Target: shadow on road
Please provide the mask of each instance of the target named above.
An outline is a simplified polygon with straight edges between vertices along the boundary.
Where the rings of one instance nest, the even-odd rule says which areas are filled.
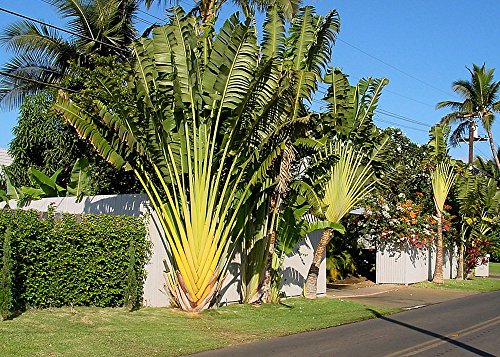
[[[476,348],[456,340],[450,338],[446,336],[441,335],[431,331],[427,330],[399,321],[393,319],[382,315],[378,312],[372,309],[366,309],[378,318],[410,329],[433,337],[449,343],[463,349],[480,356],[491,357],[495,357],[495,355],[489,353]]]

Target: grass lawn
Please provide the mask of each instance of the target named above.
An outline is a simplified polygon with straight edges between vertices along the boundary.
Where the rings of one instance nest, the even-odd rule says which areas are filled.
[[[490,261],[489,266],[489,270],[490,274],[499,275],[500,275],[500,263],[491,263]]]
[[[488,278],[477,277],[469,280],[445,280],[444,284],[440,285],[435,284],[431,282],[423,282],[413,285],[416,287],[426,288],[445,289],[450,289],[463,290],[484,292],[500,290],[500,279]],[[490,267],[491,270],[491,264]]]
[[[167,308],[147,308],[134,312],[129,312],[123,309],[77,307],[42,310],[31,310],[10,321],[0,321],[0,356],[176,356],[266,338],[333,326],[366,319],[374,317],[371,308],[381,314],[397,312],[399,310],[379,307],[370,307],[353,302],[324,298],[313,301],[301,299],[286,300],[284,304],[254,305],[234,305],[204,312],[200,314],[190,314]]]

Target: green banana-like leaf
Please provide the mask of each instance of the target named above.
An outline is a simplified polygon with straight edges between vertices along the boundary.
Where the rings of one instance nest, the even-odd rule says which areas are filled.
[[[23,199],[24,195],[20,189],[15,187],[10,176],[7,172],[4,172],[6,183],[6,195],[9,199],[13,199],[18,201]]]
[[[263,58],[264,61],[274,58],[282,58],[285,47],[285,22],[282,14],[275,5],[269,8],[266,15],[266,19],[264,23],[263,40],[261,45]]]
[[[302,70],[309,70],[307,67],[307,58],[311,45],[314,44],[316,31],[315,22],[316,17],[314,9],[312,6],[307,6],[299,9],[299,15],[295,17],[289,30],[290,36],[288,40],[289,43],[287,51],[291,54],[290,59],[293,69],[297,71]]]
[[[62,170],[62,167],[54,174],[50,177],[38,170],[33,167],[29,168],[29,174],[30,178],[36,186],[40,187],[46,197],[59,197],[66,194],[64,193],[67,191],[56,183],[56,179],[59,174]]]
[[[356,87],[354,106],[355,117],[359,127],[363,126],[366,120],[374,115],[383,87],[388,84],[388,80],[384,78],[380,79],[366,78],[368,79],[361,79],[358,83]]]
[[[102,157],[116,167],[117,169],[121,169],[126,163],[123,157],[117,152],[118,148],[111,145],[98,130],[97,126],[93,124],[91,118],[80,109],[63,91],[59,91],[57,99],[54,108],[61,113],[64,117],[76,130],[80,137],[90,141]]]
[[[33,200],[38,200],[45,197],[51,197],[46,195],[45,191],[39,188],[29,187],[23,187],[25,186],[21,187],[21,191],[23,194],[23,198],[21,201],[21,203]]]
[[[336,10],[332,10],[324,17],[318,15],[315,19],[315,34],[313,43],[309,46],[307,58],[307,69],[313,71],[320,79],[322,74],[322,73],[330,61],[331,57],[332,48],[335,43],[336,37],[340,30],[340,18],[338,13]]]
[[[347,75],[341,72],[340,68],[336,67],[337,68],[329,68],[325,75],[324,82],[329,85],[327,94],[324,99],[329,103],[328,109],[330,114],[336,116],[346,116],[349,110],[353,109],[353,102],[350,98],[351,87],[349,83]]]
[[[448,155],[447,139],[450,128],[449,126],[442,124],[436,124],[429,130],[430,138],[428,145],[431,149],[430,154],[430,158],[433,164],[436,164],[440,162],[445,159]]]
[[[88,171],[89,167],[89,163],[87,159],[83,158],[79,158],[75,163],[72,169],[70,177],[70,182],[68,183],[67,190],[68,195],[76,197],[78,203],[85,196],[90,195],[91,189],[91,179],[90,175]]]
[[[212,100],[220,102],[217,117],[219,118],[222,110],[225,108],[232,110],[238,107],[241,102],[247,95],[251,84],[253,80],[253,75],[257,67],[258,51],[254,29],[247,20],[247,24],[241,24],[235,14],[225,22],[220,31],[213,44],[209,62],[203,76],[203,89],[206,94],[207,92]]]

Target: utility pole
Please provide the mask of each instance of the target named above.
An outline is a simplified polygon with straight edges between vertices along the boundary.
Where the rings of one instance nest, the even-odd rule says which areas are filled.
[[[477,134],[477,126],[475,123],[475,119],[477,115],[476,113],[471,113],[473,114],[468,114],[463,116],[463,118],[468,118],[469,124],[469,129],[468,138],[460,138],[456,141],[461,142],[468,142],[468,164],[472,166],[474,159],[474,143],[481,141],[487,141],[487,137],[479,137]]]

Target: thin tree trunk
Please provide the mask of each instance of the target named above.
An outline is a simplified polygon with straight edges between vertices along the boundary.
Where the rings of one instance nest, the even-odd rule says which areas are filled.
[[[263,285],[262,290],[262,300],[265,304],[271,302],[271,284],[272,274],[271,270],[272,266],[272,262],[275,248],[276,236],[276,232],[274,228],[270,234],[269,241],[269,246],[267,254],[267,259],[265,269]]]
[[[464,280],[464,242],[461,240],[459,248],[459,258],[458,263],[457,280]]]
[[[489,141],[490,147],[492,151],[493,157],[498,169],[500,170],[500,163],[494,143],[493,138],[493,136],[490,128],[487,128],[487,132]]]
[[[436,262],[433,279],[433,283],[439,284],[443,284],[444,281],[443,276],[443,247],[442,224],[442,214],[438,208],[437,213],[437,233],[436,256]]]
[[[313,260],[310,267],[306,281],[304,289],[305,289],[304,294],[306,298],[311,299],[315,299],[317,295],[317,283],[321,261],[327,246],[331,239],[333,235],[332,229],[325,229],[321,237],[317,247],[314,252]]]

